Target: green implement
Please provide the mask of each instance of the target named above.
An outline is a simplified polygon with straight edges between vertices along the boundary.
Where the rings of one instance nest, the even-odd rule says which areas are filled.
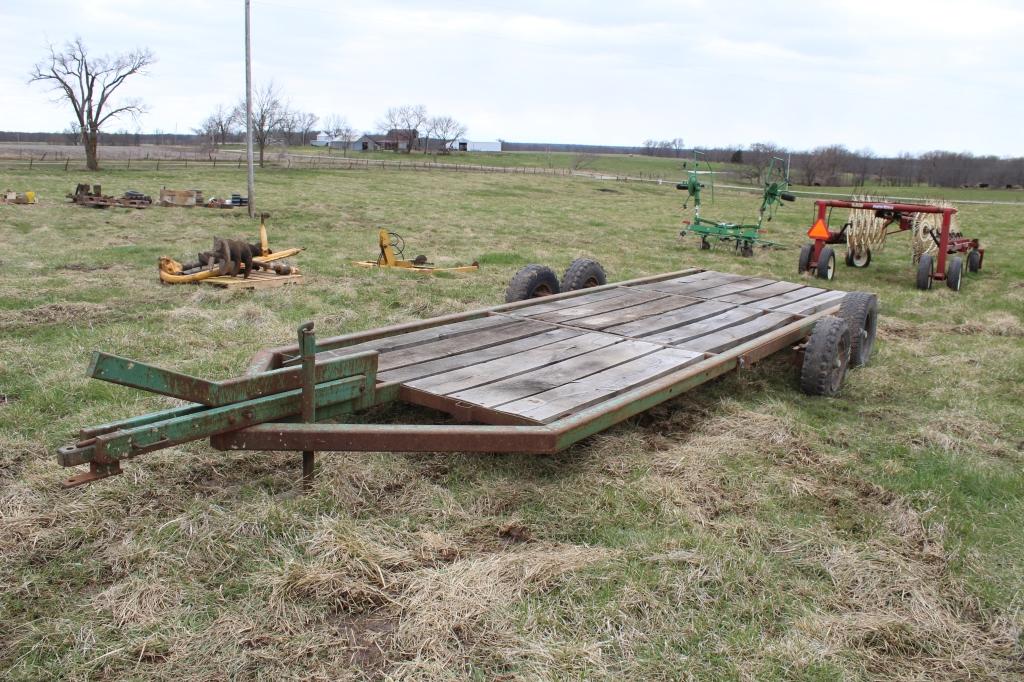
[[[714,172],[703,158],[703,152],[695,151],[694,166],[688,173],[687,182],[677,184],[677,189],[687,191],[687,199],[683,202],[686,209],[691,197],[694,201],[693,220],[684,221],[685,226],[679,236],[684,237],[691,232],[700,237],[700,249],[705,250],[712,248],[709,238],[727,242],[732,241],[742,256],[751,257],[755,246],[783,248],[782,244],[762,238],[764,222],[772,220],[782,201],[795,201],[795,196],[787,192],[789,185],[788,163],[784,166],[783,159],[772,157],[767,171],[756,223],[736,223],[705,218],[701,216],[701,196],[704,185],[699,178],[702,173],[708,176],[713,202],[714,198]],[[708,170],[699,170],[701,162]]]

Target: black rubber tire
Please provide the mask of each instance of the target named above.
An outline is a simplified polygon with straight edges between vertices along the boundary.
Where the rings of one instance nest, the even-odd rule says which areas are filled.
[[[981,267],[981,254],[977,249],[973,249],[968,253],[967,260],[968,271],[972,273],[976,273],[980,271]]]
[[[848,248],[845,255],[845,264],[848,266],[858,268],[867,268],[870,264],[872,255],[870,249],[864,247],[863,254],[859,258],[853,249]]]
[[[700,247],[699,245],[700,250],[711,250],[711,245],[706,238],[707,237],[702,236],[701,238]]]
[[[560,288],[562,292],[572,291],[606,284],[606,273],[598,261],[586,258],[576,258],[566,270],[561,281]]]
[[[920,290],[931,290],[933,282],[932,275],[934,271],[934,258],[929,254],[922,254],[919,261],[916,279],[916,287]]]
[[[806,244],[801,247],[798,260],[798,275],[807,272],[814,247],[813,244]]]
[[[815,272],[817,277],[826,280],[831,280],[834,278],[836,261],[834,250],[828,246],[824,246],[820,252]]]
[[[945,282],[949,288],[954,291],[959,292],[962,284],[963,270],[963,259],[959,257],[953,257],[947,265]]]
[[[740,249],[740,253],[742,257],[753,257],[754,253],[753,246],[748,242],[744,242]]]
[[[518,271],[510,281],[506,291],[505,298],[506,302],[515,302],[543,296],[556,294],[560,291],[558,278],[549,267],[538,264],[529,264]]]
[[[851,335],[850,358],[850,364],[855,367],[863,366],[868,363],[877,331],[878,299],[876,295],[870,293],[857,291],[846,294],[840,306],[838,316],[846,321]]]
[[[805,348],[800,378],[801,389],[808,395],[835,396],[841,388],[850,359],[851,335],[846,321],[839,317],[827,316],[820,319],[815,325]]]

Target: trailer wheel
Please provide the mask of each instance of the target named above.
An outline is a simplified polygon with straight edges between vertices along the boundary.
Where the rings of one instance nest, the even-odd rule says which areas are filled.
[[[746,241],[741,244],[740,253],[742,257],[753,257],[754,251],[752,244]]]
[[[950,261],[947,267],[946,274],[946,283],[949,288],[954,291],[960,291],[962,282],[963,264],[962,258],[958,257],[953,257]]]
[[[596,260],[584,258],[578,258],[571,263],[565,272],[561,281],[560,290],[564,292],[604,285],[606,281],[606,275],[602,266]]]
[[[801,247],[798,260],[798,275],[807,272],[812,254],[813,250],[813,244],[806,244]]]
[[[968,254],[967,261],[968,271],[972,273],[976,273],[980,271],[981,267],[981,253],[976,249],[972,249]]]
[[[700,250],[711,250],[711,245],[707,240],[706,236],[702,236],[699,246]]]
[[[828,316],[820,319],[815,325],[805,348],[800,380],[801,388],[807,395],[833,396],[837,394],[842,385],[850,359],[851,341],[850,332],[846,321],[838,317]]]
[[[919,261],[916,279],[916,285],[919,290],[928,290],[932,288],[933,280],[932,276],[934,271],[934,258],[929,254],[922,254]]]
[[[828,246],[824,246],[820,252],[816,269],[816,274],[818,278],[829,280],[834,279],[836,260],[834,250]]]
[[[559,282],[554,272],[546,266],[535,264],[530,264],[519,270],[512,278],[506,291],[505,298],[506,302],[512,302],[530,299],[559,293]]]
[[[847,266],[858,268],[867,268],[871,261],[871,252],[869,248],[865,247],[862,249],[855,250],[851,249],[847,249],[845,257],[845,262]]]
[[[865,292],[850,292],[843,298],[838,315],[847,322],[851,337],[850,363],[856,367],[863,366],[868,363],[877,331],[878,300],[876,295]]]

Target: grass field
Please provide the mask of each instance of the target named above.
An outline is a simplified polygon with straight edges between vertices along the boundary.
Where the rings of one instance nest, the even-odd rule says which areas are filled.
[[[154,268],[159,255],[181,258],[209,246],[211,235],[256,235],[244,213],[197,209],[93,210],[69,206],[60,198],[78,182],[101,182],[107,192],[199,187],[209,196],[244,190],[245,175],[231,169],[174,172],[8,173],[1,184],[41,194],[36,206],[0,206],[0,395],[0,554],[0,677],[12,679],[1019,679],[1024,672],[1024,543],[1024,268],[1020,256],[1021,207],[964,205],[962,223],[988,247],[983,273],[967,277],[962,292],[914,290],[907,240],[895,236],[865,271],[841,267],[831,287],[878,292],[883,314],[873,363],[851,374],[839,399],[811,399],[796,390],[794,370],[782,356],[713,382],[553,457],[449,454],[324,453],[313,491],[298,493],[299,457],[288,453],[219,453],[201,441],[144,456],[125,464],[125,475],[63,492],[53,450],[73,440],[78,428],[166,407],[172,402],[84,378],[90,351],[98,349],[211,378],[237,376],[257,349],[292,342],[297,324],[312,319],[323,336],[496,304],[515,269],[533,261],[561,269],[580,254],[597,257],[616,280],[693,266],[793,279],[797,250],[759,251],[752,260],[678,241],[682,194],[666,186],[569,178],[436,172],[267,170],[258,173],[258,192],[274,246],[301,246],[306,285],[251,294],[159,285]],[[378,226],[403,234],[409,256],[422,253],[442,265],[480,260],[480,273],[426,278],[353,268],[349,261],[374,256]],[[769,235],[796,247],[811,219],[810,201],[803,199],[779,212]],[[705,215],[752,219],[755,197],[721,192]],[[995,196],[960,190],[953,198]]]

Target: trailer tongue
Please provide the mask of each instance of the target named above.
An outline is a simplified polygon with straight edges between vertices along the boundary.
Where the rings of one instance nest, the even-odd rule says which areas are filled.
[[[304,481],[312,480],[314,451],[446,451],[554,453],[733,369],[747,367],[771,354],[795,346],[803,355],[800,383],[806,393],[833,396],[841,387],[848,364],[866,363],[874,336],[877,302],[873,294],[841,292],[763,278],[691,269],[316,341],[312,322],[300,326],[296,345],[262,351],[252,361],[245,375],[224,381],[211,381],[98,352],[87,373],[94,378],[185,400],[185,406],[81,430],[81,440],[57,451],[60,465],[90,467],[63,482],[70,488],[121,473],[121,462],[145,453],[206,437],[221,450],[295,450],[303,452]],[[363,418],[345,421],[360,411],[399,400],[444,412],[434,424],[363,423]]]

